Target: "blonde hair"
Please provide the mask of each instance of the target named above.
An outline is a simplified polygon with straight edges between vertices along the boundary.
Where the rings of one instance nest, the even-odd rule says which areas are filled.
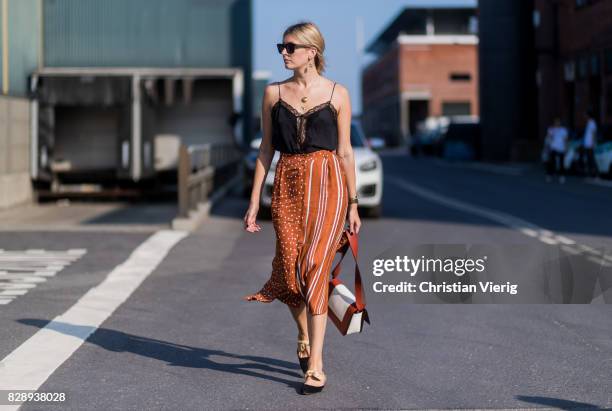
[[[300,42],[300,43],[314,47],[317,51],[315,58],[315,66],[319,74],[325,71],[326,63],[323,53],[325,49],[325,41],[318,27],[312,22],[303,21],[288,27],[283,34],[283,38],[287,35],[294,35]]]

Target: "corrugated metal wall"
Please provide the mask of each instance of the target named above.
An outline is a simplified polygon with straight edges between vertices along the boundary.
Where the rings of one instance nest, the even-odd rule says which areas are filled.
[[[44,32],[45,36],[44,63],[46,67],[65,66],[79,66],[83,67],[100,66],[193,67],[232,67],[232,40],[240,28],[232,24],[232,7],[237,0],[44,0]],[[251,48],[247,41],[243,51],[250,53]]]
[[[0,7],[0,44],[0,70],[0,92],[8,91],[7,95],[24,96],[27,91],[27,76],[38,67],[38,60],[40,37],[40,0],[0,0],[0,6],[4,2],[7,12],[6,19],[3,13],[4,7]],[[5,84],[4,62],[3,58],[7,56],[8,79]],[[3,33],[7,33],[7,42],[3,36]],[[8,26],[2,27],[6,20]],[[4,45],[8,46],[4,50]]]
[[[43,66],[48,67],[202,67],[215,68],[238,67],[243,69],[245,82],[243,90],[243,115],[250,120],[252,111],[251,93],[252,53],[252,0],[44,0],[44,53]],[[251,121],[245,121],[243,132],[249,140],[251,132]]]

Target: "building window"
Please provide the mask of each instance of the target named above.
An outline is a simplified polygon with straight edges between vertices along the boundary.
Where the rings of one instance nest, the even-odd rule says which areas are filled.
[[[594,53],[590,56],[590,73],[593,77],[599,75],[599,55]]]
[[[587,56],[583,55],[583,56],[578,57],[577,65],[578,71],[577,69],[578,78],[582,79],[586,77],[588,72],[588,60]]]
[[[477,30],[477,21],[475,18],[475,10],[434,9],[432,12],[434,31],[436,35],[460,35],[475,34],[475,30]]]
[[[606,113],[608,117],[612,117],[612,82],[608,82],[606,86],[606,98],[605,102],[606,106]]]
[[[453,73],[450,73],[449,77],[451,81],[471,81],[471,74],[469,73],[462,73],[457,72]]]
[[[571,82],[575,80],[575,65],[574,61],[569,61],[564,63],[564,80],[568,82]]]
[[[427,32],[427,10],[423,9],[421,10],[415,10],[410,13],[406,15],[402,22],[402,28],[400,32],[407,35],[425,35]]]
[[[591,5],[601,0],[575,0],[575,8],[577,9],[586,7]]]
[[[612,48],[609,48],[604,51],[604,69],[606,74],[612,74]]]
[[[533,17],[532,15],[533,21],[533,26],[537,28],[538,27],[540,26],[541,20],[541,16],[539,10],[535,9],[533,12]]]
[[[478,34],[478,18],[474,15],[475,16],[470,16],[468,26],[469,33],[476,35]]]
[[[471,115],[471,104],[468,100],[468,102],[442,102],[442,115],[444,116]]]

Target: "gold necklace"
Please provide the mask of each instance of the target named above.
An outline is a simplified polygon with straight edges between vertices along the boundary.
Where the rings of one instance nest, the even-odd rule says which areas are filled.
[[[308,96],[304,95],[306,96],[301,97],[300,101],[304,104],[308,102]],[[307,110],[305,106],[306,105],[301,105],[302,112],[304,112]],[[320,79],[314,84],[319,84],[321,80]],[[307,87],[309,88],[313,86],[311,85]]]

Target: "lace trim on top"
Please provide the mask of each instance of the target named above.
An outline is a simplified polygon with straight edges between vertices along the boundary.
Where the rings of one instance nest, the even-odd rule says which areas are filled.
[[[280,104],[286,107],[296,118],[296,125],[299,145],[303,146],[305,139],[305,129],[306,121],[309,115],[320,110],[325,107],[329,106],[335,118],[337,118],[338,114],[336,109],[332,103],[331,104],[331,99],[323,103],[317,105],[309,109],[303,113],[299,113],[296,109],[280,97],[279,96],[279,100],[275,103],[275,106]]]

